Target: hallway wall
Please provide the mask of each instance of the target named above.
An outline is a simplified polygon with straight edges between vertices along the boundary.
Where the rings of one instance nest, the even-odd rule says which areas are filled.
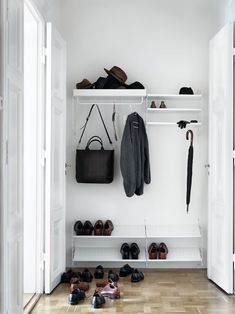
[[[62,21],[61,28],[62,34],[67,42],[68,58],[67,91],[68,95],[67,114],[67,163],[73,166],[67,171],[67,266],[71,265],[71,238],[73,221],[77,219],[85,220],[90,219],[93,223],[97,219],[112,219],[115,224],[140,224],[145,222],[156,224],[184,224],[197,223],[199,217],[205,227],[207,218],[207,178],[204,166],[207,162],[207,126],[208,66],[208,41],[215,34],[218,14],[214,1],[180,0],[176,2],[155,0],[129,0],[125,1],[109,0],[69,0],[61,2]],[[195,158],[191,208],[189,214],[186,213],[185,204],[187,143],[185,139],[185,132],[173,127],[153,127],[148,129],[151,159],[152,181],[151,185],[145,187],[145,194],[140,197],[127,198],[124,193],[119,164],[119,142],[115,144],[116,161],[114,182],[109,185],[93,185],[77,184],[75,180],[75,152],[81,128],[88,112],[88,107],[78,107],[75,117],[72,108],[72,91],[76,83],[87,77],[92,83],[100,76],[105,76],[104,67],[111,68],[114,64],[122,67],[128,75],[128,83],[139,79],[146,87],[149,93],[177,93],[182,86],[192,86],[196,94],[202,92],[204,96],[203,110],[204,114],[204,124],[195,137]],[[83,143],[84,146],[89,137],[95,134],[101,135],[106,142],[105,134],[94,113]],[[123,120],[130,111],[129,107],[118,107],[118,132],[121,139],[123,128]],[[102,111],[106,119],[110,132],[112,132],[111,116],[112,108],[103,107]],[[73,123],[76,123],[76,133],[73,127]]]

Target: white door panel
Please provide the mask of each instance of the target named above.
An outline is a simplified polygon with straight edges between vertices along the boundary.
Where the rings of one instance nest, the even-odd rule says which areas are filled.
[[[47,122],[46,129],[46,152],[47,156],[46,163],[46,248],[45,288],[45,292],[49,293],[57,286],[60,281],[61,274],[65,269],[65,149],[66,127],[66,44],[59,34],[49,22],[47,25],[47,89],[46,118]]]
[[[233,24],[228,24],[210,41],[210,87],[209,110],[209,174],[209,204],[208,227],[208,277],[224,290],[228,293],[233,293]]]
[[[23,0],[8,0],[6,3],[8,9],[6,13],[6,29],[5,70],[5,84],[4,93],[5,105],[3,110],[4,122],[4,140],[6,144],[6,155],[4,169],[3,173],[4,177],[3,181],[4,211],[3,217],[4,265],[4,269],[3,280],[4,284],[2,312],[8,314],[18,314],[23,312],[23,265],[22,261],[23,251],[23,179],[23,89]]]

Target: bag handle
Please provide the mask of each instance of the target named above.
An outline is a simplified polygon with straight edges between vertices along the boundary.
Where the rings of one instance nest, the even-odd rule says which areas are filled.
[[[100,110],[98,105],[97,104],[93,104],[90,109],[90,110],[86,119],[85,125],[83,126],[83,130],[79,140],[78,144],[80,144],[82,139],[87,126],[87,124],[89,120],[94,107],[96,106],[98,111],[103,125],[108,138],[110,144],[112,145],[112,142],[110,137],[106,126]]]
[[[89,144],[91,140],[96,139],[98,139],[102,144],[103,146],[103,142],[101,138],[102,137],[97,136],[93,136],[88,140],[87,145]]]
[[[97,142],[101,144],[101,150],[104,150],[103,144],[100,140],[96,139],[94,139],[90,141],[87,143],[86,149],[89,149],[90,144],[93,142]]]

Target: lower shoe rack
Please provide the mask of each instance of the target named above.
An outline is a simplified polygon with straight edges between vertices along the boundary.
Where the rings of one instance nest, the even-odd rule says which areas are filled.
[[[120,267],[124,264],[128,263],[131,267],[148,268],[201,268],[203,263],[202,248],[202,237],[199,225],[115,225],[111,236],[76,236],[73,230],[72,241],[72,262],[73,266],[82,267],[96,267],[99,263],[106,267]],[[157,259],[149,259],[148,249],[151,243],[157,243],[158,246],[162,241],[167,245],[168,249],[167,259],[163,260]],[[134,242],[140,247],[139,259],[123,259],[120,250],[123,243],[127,243],[130,245]]]

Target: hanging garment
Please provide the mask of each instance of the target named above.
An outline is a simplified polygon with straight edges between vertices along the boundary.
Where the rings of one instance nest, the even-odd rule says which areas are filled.
[[[121,170],[125,192],[128,197],[132,197],[134,194],[139,195],[143,195],[144,186],[144,182],[148,185],[151,181],[150,169],[148,140],[147,136],[144,122],[140,115],[136,113],[131,113],[127,118],[126,124],[124,130],[121,145],[121,156],[120,160]]]

